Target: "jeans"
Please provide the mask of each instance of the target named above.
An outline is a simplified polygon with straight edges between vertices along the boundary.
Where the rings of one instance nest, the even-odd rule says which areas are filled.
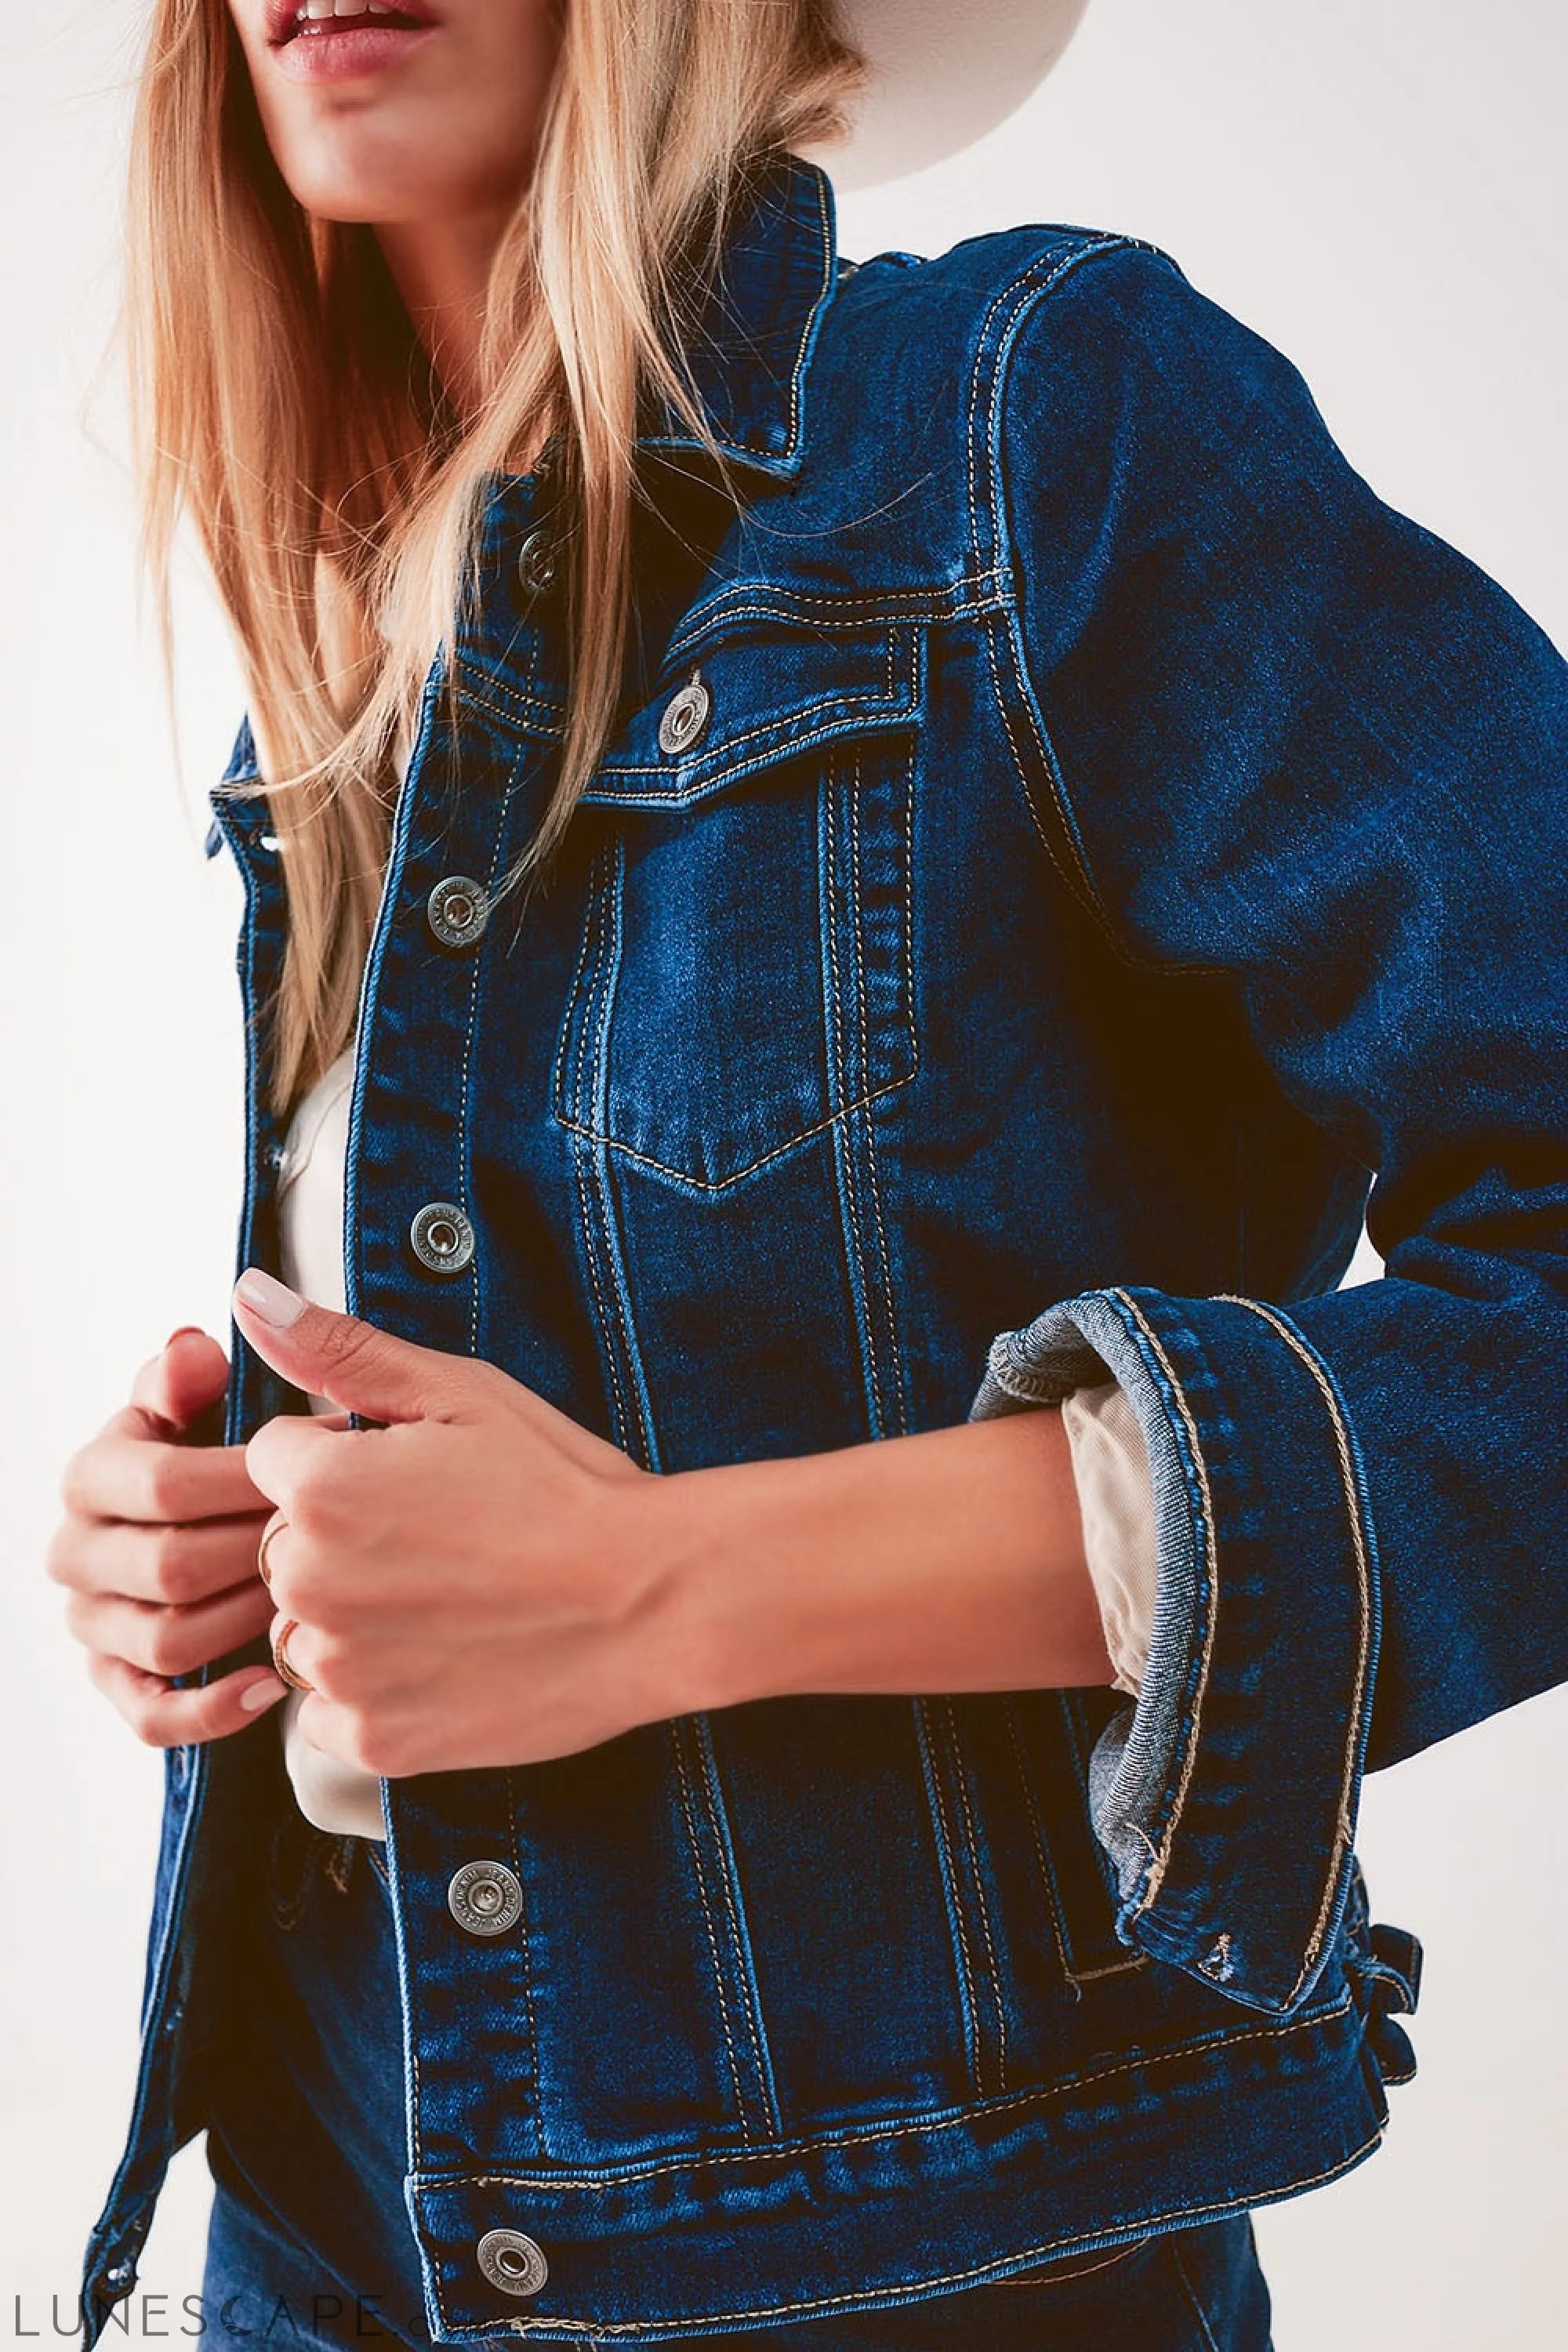
[[[379,1843],[319,1832],[296,1812],[281,1818],[273,1835],[249,2000],[258,2031],[235,2051],[214,2087],[206,2145],[215,2188],[203,2284],[204,2325],[220,2348],[231,2339],[342,2351],[349,2346],[429,2347],[418,2261],[401,2188],[405,2166],[401,2035],[389,1891]],[[1250,2216],[1245,2212],[1212,2223],[1152,2235],[1126,2247],[1066,2256],[1026,2276],[890,2309],[817,2317],[754,2335],[697,2338],[705,2345],[769,2345],[783,2352],[1270,2352],[1269,2296],[1258,2261]]]

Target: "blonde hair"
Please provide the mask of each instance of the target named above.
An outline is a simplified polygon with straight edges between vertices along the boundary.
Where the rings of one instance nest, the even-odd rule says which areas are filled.
[[[490,270],[476,413],[459,423],[424,359],[372,229],[314,220],[291,197],[268,150],[226,0],[156,0],[137,108],[132,154],[126,317],[143,504],[143,541],[167,640],[170,556],[183,514],[193,520],[237,642],[260,768],[286,879],[289,935],[269,1032],[268,1097],[280,1115],[351,1035],[390,839],[395,743],[412,738],[430,658],[473,589],[484,476],[514,470],[553,436],[566,513],[564,609],[571,676],[558,780],[541,825],[501,889],[542,875],[605,745],[626,656],[634,457],[639,392],[663,395],[729,475],[692,385],[678,334],[682,300],[717,261],[737,192],[763,152],[835,134],[866,68],[838,32],[833,0],[563,0],[566,13],[531,174]]]

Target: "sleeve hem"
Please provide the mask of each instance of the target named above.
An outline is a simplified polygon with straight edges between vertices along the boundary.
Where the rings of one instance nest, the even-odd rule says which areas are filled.
[[[1378,1622],[1375,1548],[1353,1437],[1331,1378],[1316,1352],[1280,1309],[1235,1297],[1182,1301],[1151,1289],[1110,1288],[1081,1294],[993,1340],[971,1419],[1058,1402],[1073,1385],[1109,1374],[1124,1387],[1148,1446],[1159,1549],[1158,1592],[1146,1674],[1135,1706],[1119,1708],[1089,1759],[1093,1824],[1116,1869],[1122,1938],[1254,2007],[1286,2013],[1311,1995],[1344,1909],[1375,1662]]]

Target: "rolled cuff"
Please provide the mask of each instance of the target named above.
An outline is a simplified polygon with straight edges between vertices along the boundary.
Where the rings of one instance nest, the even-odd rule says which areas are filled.
[[[1157,1544],[1157,1593],[1142,1686],[1104,1728],[1089,1761],[1093,1828],[1115,1866],[1121,1938],[1258,2010],[1285,2014],[1309,1998],[1343,1917],[1353,1870],[1352,1839],[1370,1717],[1379,1619],[1375,1545],[1354,1435],[1328,1367],[1282,1309],[1243,1298],[1179,1299],[1146,1287],[1084,1292],[994,1339],[970,1420],[1060,1402],[1075,1389],[1114,1379],[1127,1394],[1147,1448]]]

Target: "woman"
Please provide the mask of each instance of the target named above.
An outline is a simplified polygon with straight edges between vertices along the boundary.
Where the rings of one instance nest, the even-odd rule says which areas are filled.
[[[234,1352],[179,1333],[70,1469],[56,1569],[100,1685],[170,1762],[136,2119],[87,2261],[88,2345],[131,2284],[168,2154],[205,2124],[216,2186],[205,2294],[222,2326],[433,2341],[773,2340],[814,2348],[1268,2345],[1248,2210],[1345,2170],[1378,2145],[1417,1986],[1415,1939],[1370,1921],[1352,1844],[1361,1774],[1563,1678],[1565,1542],[1563,827],[1568,668],[1505,593],[1358,479],[1289,365],[1136,238],[1031,223],[920,257],[839,261],[821,165],[861,68],[821,0],[422,0],[405,7],[162,0],[143,90],[134,310],[145,367],[153,549],[192,510],[236,625],[251,709],[214,810],[245,877],[249,1134]],[[1003,8],[965,14],[958,65],[1016,97]],[[868,14],[889,88],[923,56],[914,11]],[[1374,1170],[1370,1222],[1387,1279],[1339,1292]]]

